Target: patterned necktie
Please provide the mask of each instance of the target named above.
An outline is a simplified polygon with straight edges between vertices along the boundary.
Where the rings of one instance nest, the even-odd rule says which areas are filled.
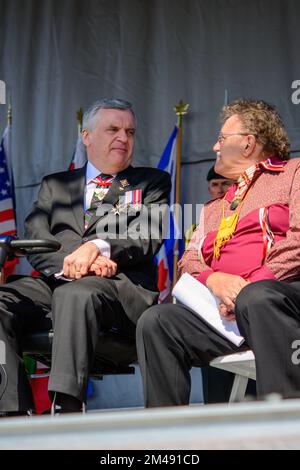
[[[105,174],[101,174],[91,181],[96,184],[96,186],[92,198],[90,206],[85,212],[84,223],[85,229],[87,228],[91,220],[96,213],[97,209],[101,203],[105,196],[108,190],[111,185],[114,178],[112,175]]]

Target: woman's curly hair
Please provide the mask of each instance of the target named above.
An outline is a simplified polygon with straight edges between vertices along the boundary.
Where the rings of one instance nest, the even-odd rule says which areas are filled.
[[[290,143],[282,120],[275,107],[261,100],[252,100],[240,99],[242,100],[237,100],[223,107],[221,114],[221,122],[223,123],[229,118],[234,115],[238,115],[242,122],[246,132],[255,136],[258,142],[262,145],[264,150],[278,155],[281,159],[286,160],[290,158]]]

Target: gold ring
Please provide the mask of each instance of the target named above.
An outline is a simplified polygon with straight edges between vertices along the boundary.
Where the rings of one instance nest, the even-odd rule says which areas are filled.
[[[236,298],[237,298],[237,294],[235,292],[232,296],[232,302],[235,302]]]

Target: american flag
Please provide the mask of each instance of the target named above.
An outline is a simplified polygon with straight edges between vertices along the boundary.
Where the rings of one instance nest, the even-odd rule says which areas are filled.
[[[11,127],[7,126],[4,131],[1,143],[0,150],[0,235],[15,235],[16,233],[15,214],[14,209],[13,198],[12,177],[9,156],[9,152],[10,148],[9,144],[10,134],[10,128]]]
[[[16,229],[14,205],[14,201],[13,180],[10,159],[10,139],[11,129],[8,124],[4,131],[0,147],[0,235],[16,235]],[[18,258],[6,261],[4,268],[4,280],[10,275],[14,273],[16,265],[18,262]]]

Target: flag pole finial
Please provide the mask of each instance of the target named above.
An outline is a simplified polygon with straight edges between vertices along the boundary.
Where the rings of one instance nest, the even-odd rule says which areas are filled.
[[[79,122],[82,126],[83,113],[83,110],[81,106],[78,111],[76,113],[78,124]]]
[[[78,111],[76,113],[78,129],[78,137],[81,133],[82,129],[83,113],[83,110],[81,106]]]
[[[180,100],[174,107],[173,109],[177,116],[182,116],[188,113],[189,105],[188,103],[184,103],[183,100]]]

